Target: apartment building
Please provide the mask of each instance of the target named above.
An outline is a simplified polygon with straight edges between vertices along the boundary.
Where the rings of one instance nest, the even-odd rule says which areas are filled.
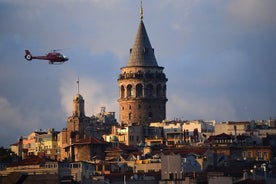
[[[11,150],[17,155],[23,158],[23,159],[27,157],[28,156],[36,155],[45,156],[52,159],[57,159],[58,151],[58,145],[57,136],[59,132],[54,130],[53,128],[52,128],[47,131],[48,130],[37,130],[31,133],[26,137],[21,137],[17,143],[11,145]]]
[[[207,122],[206,122],[202,120],[195,120],[193,121],[188,121],[184,122],[182,126],[182,130],[184,133],[185,141],[188,142],[200,142],[206,139],[207,135],[211,134],[214,130],[213,121]]]
[[[59,132],[56,131],[52,128],[46,132],[42,134],[39,134],[36,136],[35,149],[36,154],[34,155],[41,155],[46,156],[51,159],[56,160],[58,156],[58,147],[57,136]]]
[[[184,134],[182,130],[182,126],[183,122],[171,121],[165,121],[163,127],[164,137],[166,141],[166,144],[167,146],[182,145],[183,143]]]
[[[215,126],[215,135],[221,134],[224,133],[234,135],[238,135],[245,134],[250,127],[250,122],[248,121],[242,121],[238,122],[230,121],[227,121],[225,122],[216,123]]]

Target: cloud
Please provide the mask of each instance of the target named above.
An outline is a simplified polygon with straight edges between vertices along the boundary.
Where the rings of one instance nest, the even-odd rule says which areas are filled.
[[[90,52],[86,49],[78,48],[74,48],[76,49],[69,54],[70,62],[64,69],[62,73],[60,73],[59,83],[59,92],[61,96],[61,102],[63,110],[68,116],[72,115],[72,108],[73,98],[78,92],[78,86],[76,81],[79,79],[79,92],[83,97],[85,101],[85,112],[87,116],[91,116],[99,113],[102,106],[105,106],[107,111],[115,112],[118,117],[118,111],[117,113],[118,106],[117,101],[118,93],[116,80],[118,75],[115,71],[116,69],[119,71],[117,67],[120,61],[111,53],[98,54]],[[77,58],[83,58],[80,60]],[[76,65],[75,63],[79,63]]]
[[[176,116],[174,117],[170,117],[169,115],[169,119],[172,119],[179,118],[183,120],[187,120],[200,119],[209,120],[213,119],[220,120],[236,120],[237,118],[236,111],[234,105],[230,102],[228,98],[223,96],[215,96],[207,98],[198,96],[199,95],[184,93],[183,96],[179,96],[179,94],[171,94],[170,96],[170,100],[168,103],[168,112],[172,112],[170,113]]]
[[[241,31],[241,28],[247,28],[248,32],[248,29],[252,29],[251,31],[269,28],[274,27],[275,23],[276,25],[275,12],[276,2],[273,0],[266,0],[262,1],[256,0],[234,0],[228,2],[228,11],[230,18],[231,16],[232,21],[235,21],[239,27],[238,31]]]
[[[99,112],[101,106],[106,106],[107,111],[115,111],[117,116],[119,111],[117,78],[120,73],[120,67],[126,66],[139,23],[139,1],[120,0],[102,1],[98,0],[84,1],[63,0],[59,1],[19,1],[1,0],[0,5],[0,43],[0,86],[1,108],[5,114],[0,112],[5,129],[18,135],[25,135],[36,129],[54,128],[58,130],[66,126],[66,119],[72,112],[72,100],[77,91],[76,79],[80,77],[80,93],[85,98],[86,115],[90,116]],[[256,119],[262,119],[276,116],[275,106],[276,102],[276,86],[274,73],[276,69],[276,34],[276,14],[274,10],[275,0],[234,0],[228,1],[206,0],[165,0],[157,3],[153,1],[143,1],[144,17],[144,22],[159,65],[165,67],[164,71],[168,78],[167,87],[167,117],[169,118],[233,120]],[[47,64],[47,61],[34,60],[27,63],[24,58],[24,50],[29,49],[36,55],[43,55],[52,49],[66,48],[61,52],[69,57],[69,61],[59,66]],[[3,133],[1,140],[7,139]],[[13,140],[18,139],[13,136]]]
[[[6,147],[10,144],[15,143],[19,137],[20,137],[26,133],[32,131],[32,130],[39,121],[36,115],[35,115],[31,117],[27,117],[24,115],[22,107],[17,106],[10,103],[9,100],[3,97],[0,97],[0,108],[1,124],[1,128],[0,132],[1,136],[0,146],[4,146]]]
[[[86,116],[91,116],[96,114],[100,112],[100,107],[104,106],[109,108],[106,110],[117,109],[116,105],[116,101],[113,99],[109,99],[109,98],[106,94],[108,90],[105,85],[100,83],[97,81],[92,79],[87,76],[80,76],[79,79],[80,93],[83,97],[85,101],[85,110]],[[63,110],[67,115],[68,117],[72,115],[73,105],[73,98],[77,93],[78,95],[77,89],[77,85],[76,81],[77,79],[71,76],[78,76],[76,75],[72,75],[72,71],[70,76],[62,76],[65,78],[61,79],[61,82],[59,90],[61,95],[61,102]]]

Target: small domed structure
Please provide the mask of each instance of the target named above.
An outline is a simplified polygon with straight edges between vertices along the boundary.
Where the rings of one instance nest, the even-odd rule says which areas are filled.
[[[117,137],[116,136],[112,136],[111,138],[111,142],[118,142],[119,141]]]
[[[82,95],[78,94],[77,93],[74,97],[75,102],[76,101],[83,100],[83,99]]]
[[[82,96],[83,95],[80,95],[79,93],[75,95],[73,101],[73,116],[82,117],[86,116],[85,115],[84,108],[84,100]]]

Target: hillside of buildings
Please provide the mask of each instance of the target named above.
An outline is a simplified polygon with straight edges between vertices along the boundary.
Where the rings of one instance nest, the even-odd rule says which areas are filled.
[[[113,112],[106,112],[104,106],[98,114],[90,117],[76,113],[69,117],[67,121],[67,127],[61,130],[50,129],[46,131],[42,130],[31,131],[28,136],[21,137],[7,149],[1,149],[1,176],[3,181],[13,176],[16,171],[25,171],[26,175],[16,175],[19,180],[25,177],[31,181],[36,180],[32,173],[39,173],[45,175],[45,180],[58,181],[67,181],[83,183],[88,183],[92,181],[102,183],[109,181],[120,182],[124,181],[134,182],[143,181],[164,183],[176,180],[180,182],[194,182],[201,183],[220,180],[233,183],[252,180],[261,182],[274,181],[276,164],[276,120],[272,119],[259,121],[222,122],[198,120],[176,120],[157,122],[151,122],[148,126],[135,124],[126,126],[118,123]],[[81,134],[77,133],[76,128],[70,127],[73,121],[86,126],[78,127]]]

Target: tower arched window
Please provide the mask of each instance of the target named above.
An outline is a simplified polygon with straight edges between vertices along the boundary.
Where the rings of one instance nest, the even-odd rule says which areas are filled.
[[[161,84],[158,84],[156,88],[156,96],[158,97],[162,96],[162,89]]]
[[[120,92],[121,98],[125,98],[125,88],[122,84]]]
[[[152,97],[153,95],[153,85],[152,84],[148,84],[146,87],[146,88],[145,92],[147,97]]]
[[[142,92],[143,88],[142,84],[137,84],[136,87],[136,97],[142,97],[143,93]]]
[[[150,113],[149,111],[148,118],[151,119],[152,119],[152,115],[153,116],[151,111]]]
[[[132,120],[132,113],[129,113],[129,120]]]
[[[166,85],[164,85],[163,88],[163,95],[165,98],[166,94]]]
[[[131,97],[132,95],[132,85],[128,85],[127,88],[127,97]]]

